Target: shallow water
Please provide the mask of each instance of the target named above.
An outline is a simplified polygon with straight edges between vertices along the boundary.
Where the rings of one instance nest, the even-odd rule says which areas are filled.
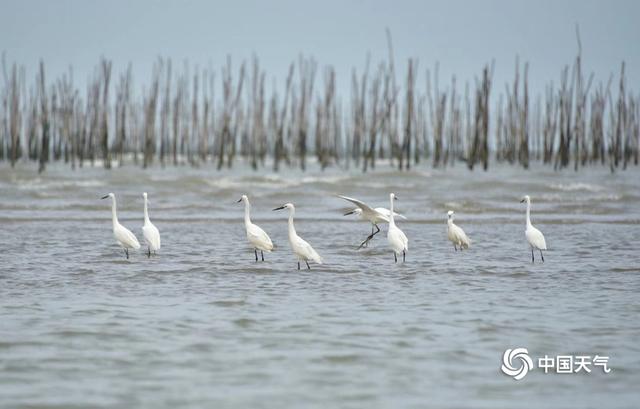
[[[117,169],[86,168],[75,172],[55,165],[40,177],[26,164],[13,171],[0,165],[0,408],[102,408],[255,407],[472,407],[493,408],[588,407],[636,407],[640,380],[640,251],[640,172],[636,169],[611,175],[606,169],[556,172],[545,168],[526,171],[507,167],[469,173],[462,165],[445,171],[422,168],[403,174],[384,168],[365,175],[358,171],[256,172],[246,169],[218,172],[211,168]],[[398,194],[397,210],[409,219],[398,223],[410,239],[406,264],[395,264],[386,243],[386,227],[364,251],[355,248],[370,231],[370,225],[341,214],[350,206],[333,195],[346,194],[386,208],[390,190]],[[524,346],[534,355],[609,355],[612,373],[545,374],[536,368],[519,382],[499,371],[504,349]],[[162,234],[162,251],[149,260],[140,251],[127,260],[112,238],[109,202],[99,198],[110,191],[117,193],[120,221],[141,237],[142,191],[149,192],[151,218]],[[296,204],[296,230],[324,257],[326,264],[298,271],[286,238],[286,213],[270,211],[288,200]],[[269,233],[278,248],[258,264],[244,237],[242,206],[234,201],[248,193],[253,205],[252,219]],[[524,207],[518,201],[525,192],[532,196],[532,219],[547,239],[546,263],[532,264],[524,236]],[[456,210],[457,222],[474,241],[470,251],[455,252],[445,236],[447,209]]]

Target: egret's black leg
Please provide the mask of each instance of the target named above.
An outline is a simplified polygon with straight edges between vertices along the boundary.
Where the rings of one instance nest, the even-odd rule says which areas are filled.
[[[148,248],[148,258],[152,257],[151,256],[151,251],[149,246]]]
[[[544,263],[544,257],[541,249],[540,251],[540,255],[543,263]]]
[[[373,227],[372,229],[372,234],[367,237],[360,245],[358,248],[359,249],[363,247],[367,247],[368,246],[368,242],[372,239],[374,235],[373,231]]]
[[[264,260],[264,255],[262,249],[261,251],[261,258],[263,262]]]
[[[358,248],[359,249],[368,245],[368,243],[375,235],[381,231],[377,225],[373,225],[372,223],[372,234],[367,237],[360,245]],[[375,227],[377,230],[374,232],[373,228]]]
[[[404,249],[403,251],[403,264],[405,261],[406,256],[406,252]]]
[[[129,256],[128,249],[125,248],[124,250],[126,255],[126,258],[129,259]]]
[[[397,263],[397,257],[395,251],[394,251],[393,255],[394,253],[394,262]]]
[[[371,238],[372,236],[370,235],[359,245],[358,250],[364,247],[368,246],[368,242]]]
[[[305,260],[305,262],[307,266],[307,267],[310,271],[310,267],[308,261]]]
[[[532,256],[532,263],[534,263],[534,250],[533,249],[531,250]]]
[[[300,263],[298,260],[298,270],[300,270]]]
[[[454,244],[454,250],[457,251],[457,247],[455,243]]]
[[[255,259],[256,263],[258,260],[257,249],[254,249]]]

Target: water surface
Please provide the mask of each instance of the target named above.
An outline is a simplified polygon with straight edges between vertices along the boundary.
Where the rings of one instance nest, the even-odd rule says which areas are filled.
[[[452,407],[511,408],[568,407],[636,407],[640,377],[640,251],[640,173],[635,169],[613,175],[604,169],[559,172],[498,167],[472,173],[460,166],[445,171],[422,168],[403,174],[383,167],[365,175],[356,170],[257,172],[239,168],[218,172],[209,167],[140,170],[131,166],[110,171],[90,167],[75,172],[54,165],[41,176],[25,165],[12,171],[2,163],[0,175],[0,408],[199,408]],[[532,372],[519,383],[499,372],[503,351],[515,347],[527,347],[532,356],[573,354],[608,355],[613,372],[567,375]],[[362,251],[355,247],[371,230],[366,223],[341,214],[350,206],[334,195],[346,194],[386,208],[391,190],[399,196],[398,210],[409,219],[398,223],[410,239],[406,264],[395,264],[386,243],[386,228]],[[109,202],[99,198],[109,192],[117,193],[120,221],[142,238],[142,191],[150,193],[150,216],[162,234],[162,251],[149,261],[140,251],[127,260],[112,238]],[[298,271],[287,242],[286,213],[270,211],[288,201],[296,203],[296,230],[324,257],[326,264]],[[234,202],[244,193],[251,197],[253,220],[269,233],[278,248],[258,264],[244,237],[242,205]],[[524,206],[518,202],[523,194],[532,195],[534,224],[544,232],[549,248],[544,263],[532,264],[524,235]],[[457,253],[446,239],[446,210],[455,209],[458,223],[474,241],[471,250]]]

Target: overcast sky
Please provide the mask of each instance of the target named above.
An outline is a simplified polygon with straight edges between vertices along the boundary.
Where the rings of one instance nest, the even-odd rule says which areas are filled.
[[[82,87],[102,55],[113,60],[116,72],[124,69],[129,62],[133,63],[136,85],[148,81],[153,63],[159,55],[172,57],[176,63],[188,58],[192,65],[221,67],[228,53],[237,61],[257,53],[269,79],[277,78],[281,83],[289,64],[299,53],[314,56],[320,65],[332,64],[336,69],[339,88],[348,94],[351,68],[363,68],[368,51],[374,62],[386,56],[385,26],[392,31],[396,60],[399,66],[410,56],[419,58],[421,72],[440,61],[442,82],[448,82],[451,75],[456,73],[461,84],[479,74],[484,63],[496,59],[494,90],[502,92],[505,81],[512,79],[515,56],[530,62],[531,85],[536,93],[551,79],[557,83],[561,67],[572,62],[577,49],[575,23],[580,25],[585,68],[595,73],[597,80],[605,81],[611,73],[618,74],[621,60],[626,60],[629,86],[638,92],[640,79],[640,1],[549,1],[362,1],[330,0],[314,1],[290,0],[186,1],[0,0],[0,50],[5,51],[8,61],[27,65],[29,76],[34,75],[37,62],[43,57],[50,78],[73,64],[77,85]]]

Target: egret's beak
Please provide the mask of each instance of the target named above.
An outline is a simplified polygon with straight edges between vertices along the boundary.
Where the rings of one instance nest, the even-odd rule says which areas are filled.
[[[355,213],[355,210],[354,210],[344,213],[344,216],[347,216]]]
[[[282,206],[277,208],[271,209],[274,211],[281,210],[285,208],[285,206]]]
[[[398,200],[398,197],[396,196],[394,196],[394,200]]]
[[[242,201],[242,198],[240,198],[240,199],[235,202],[238,203]]]
[[[105,196],[100,199],[106,199],[110,196],[108,195]]]
[[[523,199],[519,202],[522,203],[526,202],[525,201],[525,199]]]

